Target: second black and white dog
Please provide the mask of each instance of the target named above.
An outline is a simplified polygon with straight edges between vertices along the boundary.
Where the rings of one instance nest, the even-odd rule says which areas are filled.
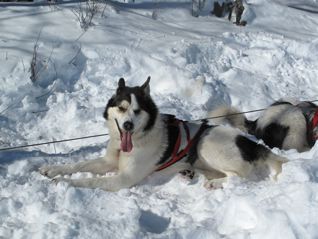
[[[65,181],[74,186],[90,188],[99,188],[109,191],[115,191],[136,185],[149,175],[156,171],[172,169],[179,173],[194,169],[204,174],[208,179],[206,186],[212,188],[217,188],[222,186],[229,176],[234,176],[248,177],[257,164],[264,165],[270,169],[270,176],[275,179],[282,169],[282,164],[286,159],[272,153],[268,148],[251,140],[243,135],[238,129],[224,126],[211,126],[204,122],[197,124],[190,123],[177,119],[173,116],[160,114],[150,95],[149,77],[143,86],[127,87],[123,78],[119,79],[117,91],[108,102],[104,114],[109,131],[110,138],[105,156],[99,159],[67,165],[48,165],[40,168],[40,173],[51,178],[56,182]],[[104,174],[110,171],[118,171],[114,176],[77,179],[71,179],[57,176],[61,176],[78,172],[91,172],[95,174]]]
[[[229,124],[243,131],[256,136],[258,139],[262,139],[266,145],[272,148],[276,147],[284,150],[295,149],[301,152],[308,150],[313,146],[318,138],[318,106],[311,102],[303,101],[277,101],[264,110],[260,116],[254,121],[248,119],[236,109],[232,107],[221,107],[216,110],[211,112],[209,116],[213,118],[217,117],[214,121],[214,123],[221,124]],[[217,118],[221,115],[226,115],[226,117]]]

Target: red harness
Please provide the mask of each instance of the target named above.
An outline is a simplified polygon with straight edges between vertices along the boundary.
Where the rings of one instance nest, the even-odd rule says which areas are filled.
[[[178,127],[178,135],[170,159],[155,170],[156,171],[160,171],[170,166],[179,161],[188,154],[191,148],[198,140],[204,131],[211,126],[207,126],[206,122],[202,123],[200,127],[196,133],[191,139],[190,136],[190,131],[186,121],[184,121],[174,118],[172,124]],[[184,149],[180,150],[179,150],[181,143],[182,135],[181,130],[181,126],[179,125],[182,125],[186,134],[187,142],[187,144]],[[115,119],[120,135],[122,135],[118,122]]]
[[[190,134],[189,129],[185,121],[179,120],[180,119],[175,119],[175,123],[176,123],[179,129],[179,132],[177,140],[175,144],[173,152],[170,160],[166,162],[158,168],[157,167],[156,171],[160,171],[172,165],[180,160],[187,155],[193,143],[193,139],[195,138],[194,136],[191,140],[190,138]],[[187,144],[185,148],[179,151],[179,150],[181,143],[181,132],[180,125],[182,124],[187,136]]]
[[[315,128],[318,124],[318,111],[317,109],[312,120],[312,128]]]
[[[317,126],[318,128],[318,108],[315,112],[311,122],[311,130],[314,131]],[[316,140],[318,140],[318,135],[314,136],[316,135],[313,135],[313,139]]]

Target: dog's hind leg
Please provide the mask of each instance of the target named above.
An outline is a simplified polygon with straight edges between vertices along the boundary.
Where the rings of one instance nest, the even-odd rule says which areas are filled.
[[[196,168],[196,172],[203,174],[206,178],[207,180],[211,180],[225,177],[227,175],[219,171],[212,169],[208,169],[210,170],[204,169]]]
[[[203,162],[202,164],[202,160],[200,160],[196,162],[195,167],[196,172],[203,174],[206,178],[206,181],[203,186],[210,190],[211,189],[221,188],[223,183],[225,183],[227,180],[227,175],[224,173],[220,171],[210,168],[207,169],[206,165]]]
[[[221,172],[217,175],[221,177],[209,179],[205,182],[204,187],[208,189],[208,190],[215,189],[223,188],[223,184],[227,182],[229,177],[234,176],[238,176],[238,174],[230,172],[226,172],[222,173]],[[222,175],[224,176],[221,176]]]

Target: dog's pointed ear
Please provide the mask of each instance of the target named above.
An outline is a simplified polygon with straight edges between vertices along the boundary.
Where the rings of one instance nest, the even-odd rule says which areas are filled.
[[[118,82],[118,88],[124,88],[125,86],[125,82],[124,78],[120,78]]]
[[[146,94],[150,94],[150,84],[149,86],[150,78],[151,78],[149,75],[146,81],[141,87],[141,88],[144,92]]]

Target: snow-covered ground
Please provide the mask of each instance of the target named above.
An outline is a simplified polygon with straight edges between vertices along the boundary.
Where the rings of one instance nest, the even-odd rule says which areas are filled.
[[[244,111],[263,108],[280,98],[288,97],[305,100],[318,100],[318,0],[250,0],[246,3],[243,18],[249,24],[245,27],[238,27],[228,22],[226,18],[219,18],[209,15],[212,4],[209,0],[198,18],[191,17],[191,1],[136,0],[135,3],[114,3],[102,6],[87,32],[82,31],[72,9],[77,7],[76,3],[61,4],[55,7],[38,4],[0,4],[0,148],[98,134],[107,133],[102,114],[109,97],[114,93],[118,79],[123,76],[130,85],[142,84],[150,74],[152,95],[162,112],[175,114],[179,117],[187,120],[201,118],[210,110],[222,104],[234,105]],[[318,144],[311,151],[300,154],[293,150],[286,152],[274,150],[290,159],[276,182],[265,180],[254,182],[239,178],[233,178],[221,189],[209,191],[203,187],[204,178],[200,175],[191,182],[186,182],[178,175],[153,174],[137,186],[114,193],[97,190],[73,188],[64,183],[55,185],[37,172],[38,167],[44,164],[68,163],[97,158],[106,152],[107,137],[96,138],[0,152],[0,238],[232,238],[301,239],[318,238]],[[29,69],[35,43],[37,42],[37,73],[35,82],[31,82]],[[255,113],[247,116],[251,118],[258,117]]]

